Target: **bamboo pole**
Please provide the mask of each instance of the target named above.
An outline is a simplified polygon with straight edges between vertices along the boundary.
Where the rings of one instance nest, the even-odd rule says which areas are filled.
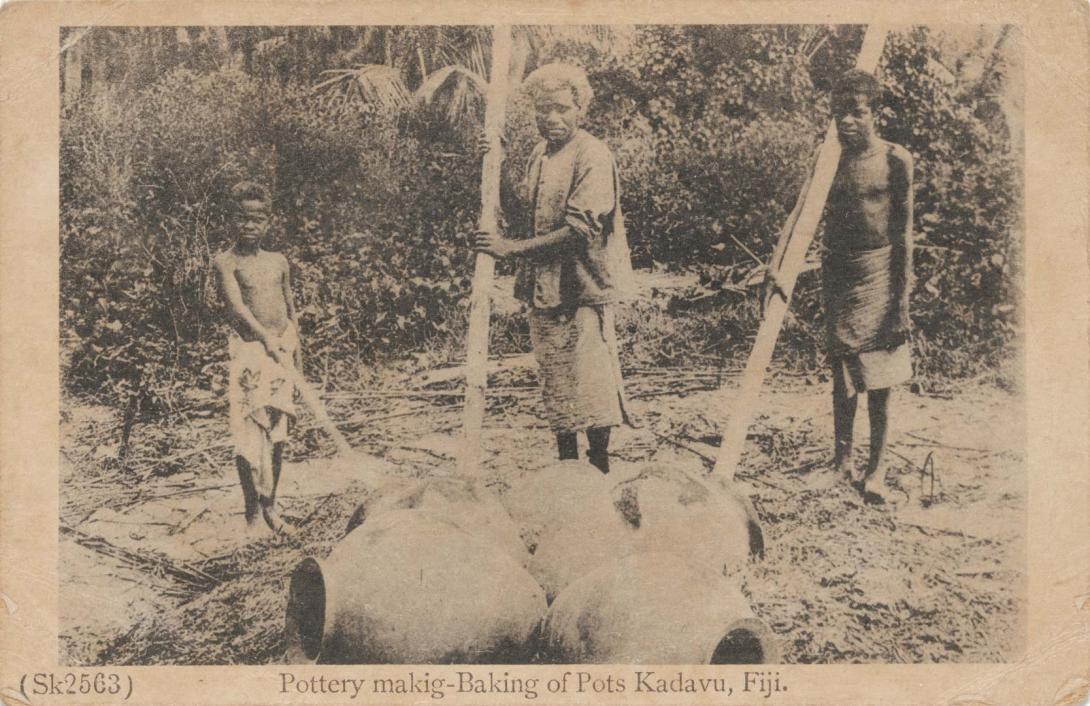
[[[314,415],[322,429],[329,435],[336,445],[338,453],[346,457],[353,457],[356,452],[336,426],[329,416],[325,406],[315,391],[298,370],[289,364],[281,366],[285,371],[306,405]]]
[[[830,120],[808,188],[799,196],[802,205],[796,221],[785,226],[788,241],[777,276],[786,298],[773,297],[767,307],[738,390],[726,407],[732,411],[725,428],[714,470],[732,479],[745,442],[746,436],[783,321],[785,317],[796,280],[804,264],[806,254],[819,224],[838,165],[841,152],[834,121]],[[869,26],[855,66],[861,70],[874,73],[883,48],[888,30],[883,27]]]
[[[491,291],[494,277],[494,258],[488,254],[478,253],[475,259],[467,336],[466,391],[462,445],[458,471],[463,475],[475,475],[478,471],[481,454],[481,430],[484,416]],[[491,73],[486,97],[485,120],[485,134],[491,146],[484,156],[481,181],[481,208],[479,222],[479,230],[493,232],[497,231],[502,155],[501,134],[504,125],[511,46],[511,29],[505,25],[495,25],[492,30]]]

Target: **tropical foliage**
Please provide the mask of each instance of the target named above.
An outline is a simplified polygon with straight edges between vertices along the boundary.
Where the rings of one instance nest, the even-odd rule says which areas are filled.
[[[470,269],[464,234],[473,228],[479,201],[479,160],[474,148],[483,110],[479,88],[489,75],[487,27],[158,28],[68,28],[61,38],[63,107],[61,145],[61,323],[68,350],[65,385],[140,410],[180,405],[186,390],[211,386],[224,356],[217,297],[209,277],[209,258],[232,242],[225,201],[230,185],[247,176],[272,185],[277,228],[269,244],[292,261],[309,367],[326,372],[458,342]],[[513,77],[557,58],[585,65],[597,94],[587,128],[609,141],[619,161],[626,215],[636,264],[699,274],[700,296],[679,297],[672,308],[694,307],[712,323],[708,334],[742,342],[756,324],[756,303],[744,284],[767,253],[792,204],[828,115],[827,88],[858,51],[862,28],[843,26],[652,26],[611,29],[517,28]],[[983,28],[957,42],[944,33],[918,28],[890,35],[880,72],[888,94],[882,124],[884,136],[907,146],[916,158],[918,259],[914,311],[924,370],[949,375],[975,373],[1007,357],[1016,333],[1020,253],[1020,147],[1012,112],[1017,56],[1007,30]],[[802,282],[788,341],[812,363],[820,355],[815,276]],[[510,173],[515,179],[536,136],[525,100],[512,94],[507,131]]]

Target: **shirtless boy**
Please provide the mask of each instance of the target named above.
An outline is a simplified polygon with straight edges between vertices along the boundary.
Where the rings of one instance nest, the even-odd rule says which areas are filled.
[[[912,271],[913,167],[911,155],[902,147],[878,138],[875,128],[875,107],[881,89],[873,75],[853,69],[843,76],[834,90],[832,106],[842,153],[825,212],[825,248],[822,270],[828,345],[827,356],[833,372],[834,468],[837,475],[846,478],[868,503],[884,503],[878,474],[887,437],[890,388],[908,380],[912,374],[908,303]],[[860,476],[852,467],[853,430],[858,394],[866,391],[871,437],[868,463]],[[780,241],[769,274],[769,292],[777,290],[775,274],[787,242]]]
[[[230,425],[236,452],[235,461],[243,493],[247,529],[257,531],[256,518],[259,511],[268,527],[278,533],[289,534],[293,528],[279,516],[275,506],[275,496],[281,470],[283,445],[287,437],[289,418],[293,417],[293,386],[284,367],[301,368],[301,356],[287,261],[283,255],[261,249],[261,243],[269,228],[269,193],[262,185],[242,181],[231,190],[236,204],[236,242],[232,248],[219,254],[214,261],[217,280],[226,304],[227,317],[233,329],[229,340],[230,362],[229,381]]]

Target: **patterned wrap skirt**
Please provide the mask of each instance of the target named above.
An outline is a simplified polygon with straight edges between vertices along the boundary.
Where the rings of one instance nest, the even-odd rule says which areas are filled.
[[[236,455],[241,456],[252,467],[255,489],[262,498],[272,497],[274,486],[272,467],[273,445],[287,440],[289,417],[294,416],[294,385],[279,364],[269,356],[264,344],[258,341],[246,341],[233,332],[228,340],[230,357],[228,387],[230,428]],[[299,344],[298,335],[294,325],[290,324],[280,337],[280,343],[291,355]]]

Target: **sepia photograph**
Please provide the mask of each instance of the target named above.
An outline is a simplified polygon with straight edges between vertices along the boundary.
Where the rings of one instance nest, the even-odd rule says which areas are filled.
[[[59,34],[59,368],[58,663],[71,666],[334,664],[901,664],[1018,662],[1027,650],[1027,445],[1024,358],[1024,73],[1022,29],[1008,24],[332,25],[295,26],[61,26]]]

